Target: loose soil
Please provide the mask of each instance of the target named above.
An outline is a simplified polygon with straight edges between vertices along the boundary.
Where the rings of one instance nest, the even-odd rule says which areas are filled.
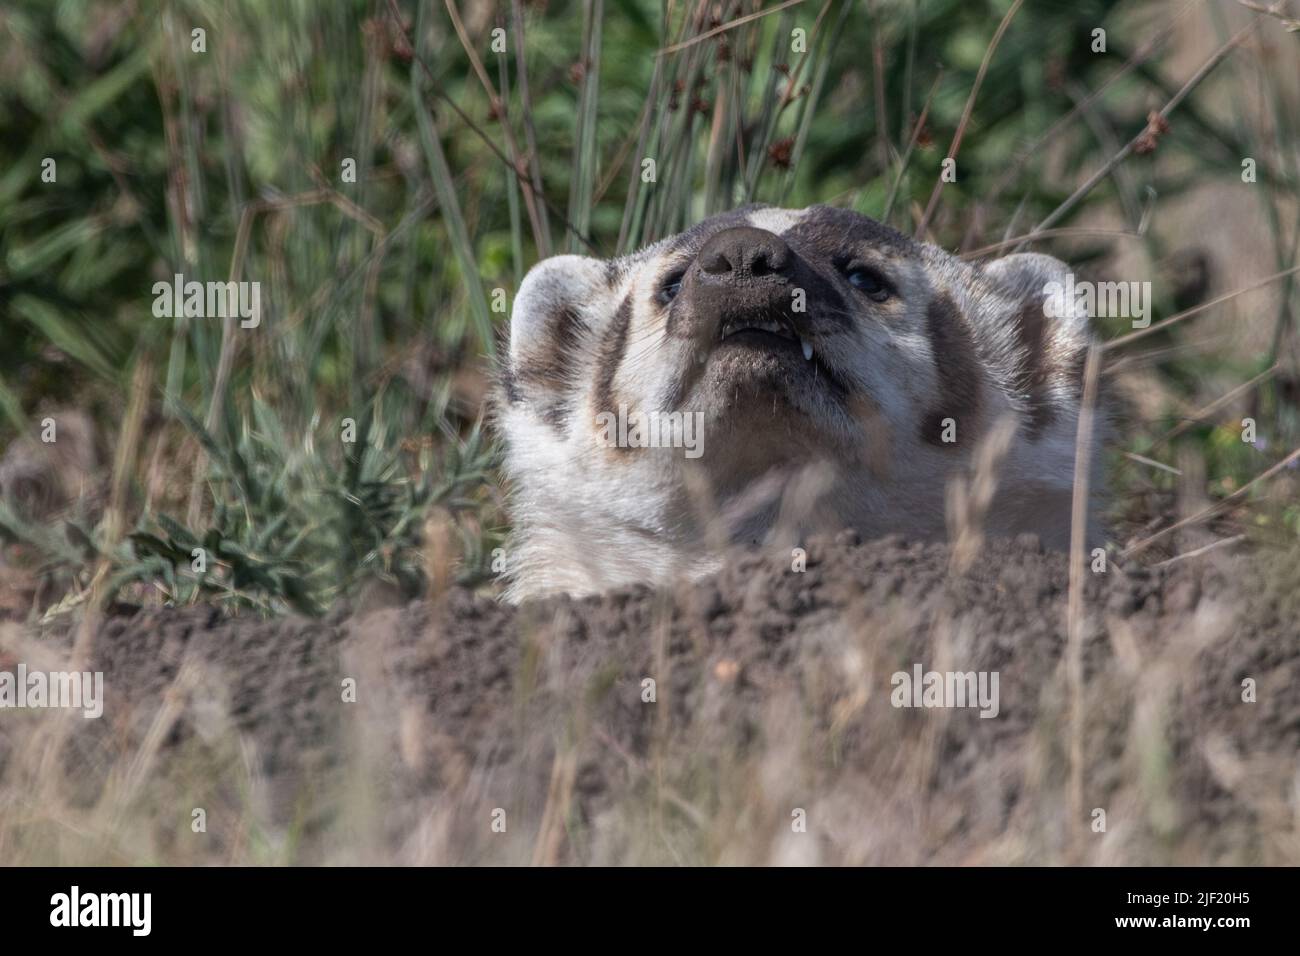
[[[1298,864],[1297,755],[1300,749],[1300,563],[1295,555],[1207,555],[1156,569],[1086,570],[1079,632],[1082,696],[1072,697],[1067,636],[1068,560],[1028,539],[986,542],[971,570],[954,574],[948,547],[893,538],[861,543],[849,534],[808,543],[806,571],[758,553],[737,554],[717,577],[659,592],[639,588],[585,600],[554,599],[513,607],[458,589],[432,600],[362,612],[339,606],[326,619],[234,620],[209,609],[155,609],[106,619],[93,641],[90,669],[104,671],[105,716],[95,721],[51,711],[0,711],[0,856],[19,862],[461,863]],[[999,709],[894,707],[894,673],[924,670],[997,673]],[[71,646],[71,632],[32,636],[0,631],[0,669]]]

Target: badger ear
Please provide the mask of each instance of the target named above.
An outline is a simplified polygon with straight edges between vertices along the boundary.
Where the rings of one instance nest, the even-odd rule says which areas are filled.
[[[1031,253],[1010,255],[986,265],[984,272],[998,292],[1008,300],[1006,317],[1015,382],[1028,406],[1031,439],[1037,439],[1076,402],[1081,390],[1084,362],[1092,337],[1089,315],[1064,291],[1073,288],[1072,268],[1052,256]]]
[[[1052,256],[1036,253],[1017,253],[991,261],[985,265],[986,273],[998,280],[1010,290],[1029,292],[1049,281],[1060,281],[1071,270],[1067,264]]]
[[[1063,326],[1062,331],[1083,338],[1087,337],[1091,316],[1078,308],[1072,299],[1067,301],[1064,292],[1074,271],[1064,262],[1049,255],[1034,253],[1018,253],[995,260],[985,266],[985,273],[1019,304],[1021,311],[1037,309],[1045,318]]]
[[[558,424],[567,408],[567,396],[578,380],[583,355],[590,351],[592,334],[602,315],[609,311],[609,270],[606,261],[573,255],[563,255],[542,260],[527,273],[514,300],[510,325],[508,361],[503,371],[507,398],[512,404],[522,403],[534,406],[544,418]]]
[[[584,338],[588,335],[608,293],[606,262],[574,255],[562,255],[543,260],[529,271],[520,287],[512,310],[509,351],[512,371],[519,382],[553,386],[569,376]]]
[[[574,332],[576,324],[589,322],[591,309],[608,291],[606,263],[602,260],[574,255],[562,255],[545,259],[537,264],[527,273],[515,299],[510,326],[510,355],[516,363],[528,353],[546,346],[548,342],[563,341]]]

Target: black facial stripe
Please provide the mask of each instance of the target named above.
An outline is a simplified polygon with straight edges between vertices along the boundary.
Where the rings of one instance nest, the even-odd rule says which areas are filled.
[[[665,305],[661,303],[656,303],[666,311],[664,331],[667,337],[689,339],[691,335],[689,329],[683,327],[682,322],[686,309],[684,305],[686,297],[680,294]],[[691,265],[691,259],[675,259],[664,267],[656,278],[649,294],[655,297],[671,277],[678,273],[682,273],[683,282],[686,282],[686,273]]]
[[[613,383],[620,365],[626,345],[632,313],[632,299],[630,295],[624,297],[599,345],[596,367],[596,377],[593,398],[596,411],[617,412],[613,394]]]
[[[848,305],[833,282],[820,270],[811,266],[796,249],[796,267],[794,288],[802,288],[805,293],[805,308],[807,315],[813,318],[817,324],[840,329],[852,328],[853,319]]]
[[[939,447],[955,447],[963,444],[963,439],[971,435],[979,411],[980,387],[982,376],[971,331],[952,299],[946,294],[939,294],[932,299],[927,309],[926,326],[931,345],[938,382],[938,397],[934,406],[923,416],[921,430],[922,440]],[[947,443],[942,440],[944,418],[952,418],[957,424],[956,443]]]
[[[665,336],[670,337],[690,338],[689,334],[680,328],[682,313],[681,299],[679,298],[668,304],[665,322]]]

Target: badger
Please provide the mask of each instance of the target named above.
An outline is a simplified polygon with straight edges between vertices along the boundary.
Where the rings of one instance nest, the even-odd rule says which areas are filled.
[[[566,254],[542,260],[528,272],[515,297],[500,371],[496,413],[515,536],[507,554],[510,601],[556,593],[583,595],[637,582],[657,586],[714,572],[729,546],[769,547],[791,555],[810,534],[852,529],[864,536],[942,537],[952,532],[950,482],[971,475],[983,443],[1004,435],[982,528],[998,535],[1035,534],[1047,547],[1068,547],[1084,364],[1093,339],[1089,317],[1076,309],[1048,309],[1044,290],[1069,275],[1068,265],[1048,255],[1023,253],[973,264],[853,211],[821,205],[797,210],[751,205],[712,217],[636,253],[610,260]],[[1097,470],[1093,465],[1086,528],[1096,538]]]

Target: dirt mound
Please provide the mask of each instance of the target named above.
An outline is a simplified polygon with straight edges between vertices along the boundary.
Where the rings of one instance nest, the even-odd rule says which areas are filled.
[[[1300,863],[1295,782],[1300,741],[1300,563],[1292,556],[1230,558],[1217,553],[1158,569],[1087,573],[1081,647],[1083,694],[1072,711],[1067,649],[1067,562],[1030,541],[988,542],[971,570],[954,575],[947,546],[888,539],[863,544],[848,537],[808,543],[806,569],[756,554],[739,555],[715,578],[666,591],[634,590],[583,600],[555,599],[514,608],[465,592],[361,615],[340,608],[323,621],[229,621],[209,611],[151,611],[107,621],[94,642],[92,669],[104,671],[104,718],[71,721],[57,769],[30,753],[55,711],[8,711],[0,724],[0,847],[30,862],[201,862],[1124,863]],[[919,671],[968,674],[985,699],[932,708],[901,684]],[[52,634],[39,643],[48,651],[71,638]]]

